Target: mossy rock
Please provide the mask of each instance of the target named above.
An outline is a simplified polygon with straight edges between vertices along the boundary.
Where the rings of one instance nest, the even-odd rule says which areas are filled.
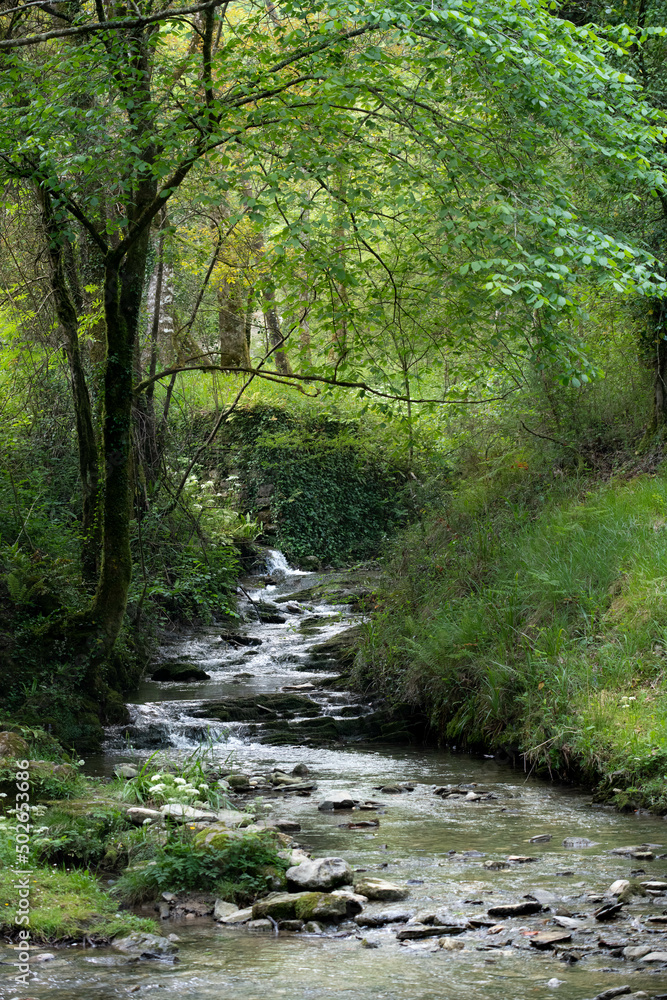
[[[273,893],[267,897],[258,901],[252,906],[252,919],[264,919],[271,916],[274,920],[295,919],[296,905],[301,896],[313,894],[299,893],[296,894],[284,892],[282,893]]]
[[[218,822],[196,833],[194,842],[196,847],[217,850],[223,850],[227,848],[231,841],[239,839],[243,837],[242,833],[236,830],[232,830]]]
[[[336,923],[347,918],[347,902],[344,897],[323,893],[312,892],[300,894],[295,906],[295,918],[306,922],[312,920],[327,923]]]
[[[307,697],[287,694],[261,694],[256,696],[237,699],[229,699],[205,703],[193,713],[196,717],[213,718],[222,722],[241,721],[267,721],[281,719],[292,719],[295,715],[316,716],[322,711],[319,705]]]
[[[203,670],[191,664],[183,663],[164,663],[151,673],[151,679],[157,681],[164,681],[185,682],[205,680],[210,679],[210,675]]]
[[[312,646],[310,655],[307,662],[302,669],[313,670],[330,670],[333,664],[338,668],[349,669],[352,665],[357,649],[363,638],[363,626],[355,626],[323,642]]]
[[[5,762],[10,759],[24,760],[29,758],[29,746],[26,740],[16,733],[10,732],[0,732],[0,758]]]

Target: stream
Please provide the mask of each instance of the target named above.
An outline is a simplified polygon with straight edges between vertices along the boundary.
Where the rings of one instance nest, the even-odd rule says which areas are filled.
[[[25,996],[58,1000],[105,1000],[154,994],[162,1000],[264,1000],[268,997],[290,1000],[460,1000],[520,1000],[554,996],[561,1000],[583,1000],[615,988],[652,997],[667,996],[667,962],[624,958],[622,949],[647,942],[655,953],[667,949],[667,888],[667,822],[653,815],[624,815],[591,803],[590,794],[538,780],[495,759],[405,745],[337,738],[301,743],[298,710],[274,728],[271,722],[206,715],[211,703],[248,705],[290,688],[316,702],[319,725],[334,727],[362,720],[373,709],[356,696],[325,684],[338,672],[334,664],[313,660],[312,648],[358,622],[349,605],[326,603],[311,588],[326,584],[327,574],[295,573],[278,552],[269,552],[269,585],[245,579],[242,634],[262,645],[243,647],[222,640],[220,626],[173,638],[160,652],[163,662],[189,662],[206,671],[210,679],[184,683],[146,681],[131,702],[132,725],[110,732],[106,755],[86,762],[90,774],[110,774],[118,762],[135,763],[161,748],[171,760],[186,756],[204,742],[210,759],[259,781],[276,767],[288,772],[305,763],[317,790],[268,796],[268,823],[289,819],[301,824],[294,840],[314,857],[341,856],[355,869],[410,889],[403,903],[367,903],[364,914],[400,908],[411,914],[441,908],[474,921],[452,947],[440,947],[438,938],[399,942],[396,923],[370,929],[351,922],[330,926],[321,934],[255,931],[201,917],[163,920],[161,934],[178,934],[178,962],[129,959],[110,948],[58,948],[52,961],[32,964],[35,976]],[[665,883],[665,890],[632,899],[616,918],[602,923],[593,918],[614,880],[632,877]],[[375,812],[319,811],[317,805],[334,790],[345,790],[352,798],[383,803]],[[488,908],[523,901],[526,895],[545,904],[536,915],[492,919]],[[554,950],[539,950],[530,943],[536,932],[564,929],[573,935]],[[259,601],[277,603],[284,621],[260,622],[252,614]],[[643,859],[609,852],[629,845],[642,850]],[[351,821],[379,819],[378,827],[346,828]],[[563,846],[565,838],[588,838],[592,846]],[[13,985],[3,992],[0,979],[0,997],[24,1000]],[[407,786],[414,790],[383,792],[389,786]],[[509,867],[487,868],[488,862],[503,862]],[[506,862],[512,855],[536,860]],[[451,793],[434,793],[447,784]]]

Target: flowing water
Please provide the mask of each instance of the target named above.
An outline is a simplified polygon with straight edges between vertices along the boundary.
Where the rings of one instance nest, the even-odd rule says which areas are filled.
[[[667,823],[654,816],[622,815],[591,804],[590,795],[538,781],[493,759],[404,746],[331,743],[324,747],[262,743],[261,730],[246,723],[224,724],[206,718],[203,701],[255,696],[326,678],[322,671],[309,671],[309,648],[351,625],[349,609],[306,599],[308,610],[275,625],[249,621],[244,632],[263,641],[257,648],[232,648],[212,628],[175,640],[162,651],[165,659],[194,661],[210,674],[210,680],[186,684],[146,682],[131,705],[135,743],[145,749],[131,753],[112,732],[107,757],[90,763],[91,771],[109,771],[115,762],[145,758],[155,745],[169,746],[170,758],[187,755],[204,737],[211,756],[253,776],[305,762],[319,785],[310,797],[289,796],[272,802],[271,819],[295,819],[302,825],[297,840],[315,856],[342,855],[352,866],[410,887],[410,897],[401,904],[370,904],[368,910],[397,906],[414,911],[442,905],[455,912],[484,918],[488,907],[546,890],[570,914],[584,917],[577,944],[579,960],[571,964],[552,952],[537,952],[530,944],[530,931],[554,928],[551,913],[499,921],[504,929],[490,935],[485,927],[464,934],[464,950],[443,950],[434,939],[400,944],[394,926],[363,930],[347,925],[322,935],[270,934],[219,925],[207,918],[163,924],[164,931],[179,935],[179,962],[131,961],[110,949],[73,947],[55,951],[55,960],[32,966],[37,973],[27,993],[11,987],[0,996],[84,1000],[112,1000],[132,994],[193,1000],[265,1000],[266,996],[295,1000],[372,1000],[518,1000],[555,996],[562,1000],[580,1000],[626,984],[653,997],[667,993],[667,966],[647,966],[619,957],[619,947],[641,940],[667,952],[667,931],[644,921],[667,910],[667,895],[644,898],[626,908],[629,915],[603,925],[590,916],[612,881],[643,868],[642,879],[667,879]],[[316,805],[332,788],[349,790],[353,798],[382,800],[377,829],[350,830],[341,825],[370,813],[320,813]],[[247,584],[247,613],[259,599],[274,599],[310,587],[322,577],[294,573],[277,552],[269,569],[278,582],[262,591]],[[334,719],[368,711],[354,696],[325,689],[309,693]],[[494,792],[497,798],[482,802],[435,796],[434,786],[461,783]],[[643,861],[609,854],[615,847],[652,843],[655,859]],[[483,863],[512,855],[530,855],[538,860],[492,872]],[[414,784],[413,792],[382,794],[377,787],[396,782]],[[589,837],[594,847],[566,848],[564,838]],[[538,834],[551,834],[549,842],[529,843]]]

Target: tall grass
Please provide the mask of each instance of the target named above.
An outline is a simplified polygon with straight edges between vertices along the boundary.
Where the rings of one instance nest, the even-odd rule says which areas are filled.
[[[427,710],[436,734],[443,740],[497,747],[511,745],[554,772],[578,771],[595,778],[622,770],[626,787],[650,779],[662,782],[667,764],[667,702],[663,681],[667,660],[667,472],[599,485],[581,481],[546,489],[543,476],[507,472],[500,481],[471,484],[445,500],[440,511],[404,535],[389,565],[389,583],[367,633],[365,681]]]

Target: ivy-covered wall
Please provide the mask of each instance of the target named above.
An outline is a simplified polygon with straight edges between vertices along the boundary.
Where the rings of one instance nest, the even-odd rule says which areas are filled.
[[[265,540],[283,551],[293,563],[308,565],[309,556],[326,565],[338,565],[376,555],[388,533],[407,520],[409,512],[409,494],[406,488],[406,472],[384,458],[376,443],[358,420],[346,420],[331,414],[296,416],[283,409],[267,406],[255,406],[234,415],[225,432],[226,464],[240,476],[247,508],[266,523]]]

